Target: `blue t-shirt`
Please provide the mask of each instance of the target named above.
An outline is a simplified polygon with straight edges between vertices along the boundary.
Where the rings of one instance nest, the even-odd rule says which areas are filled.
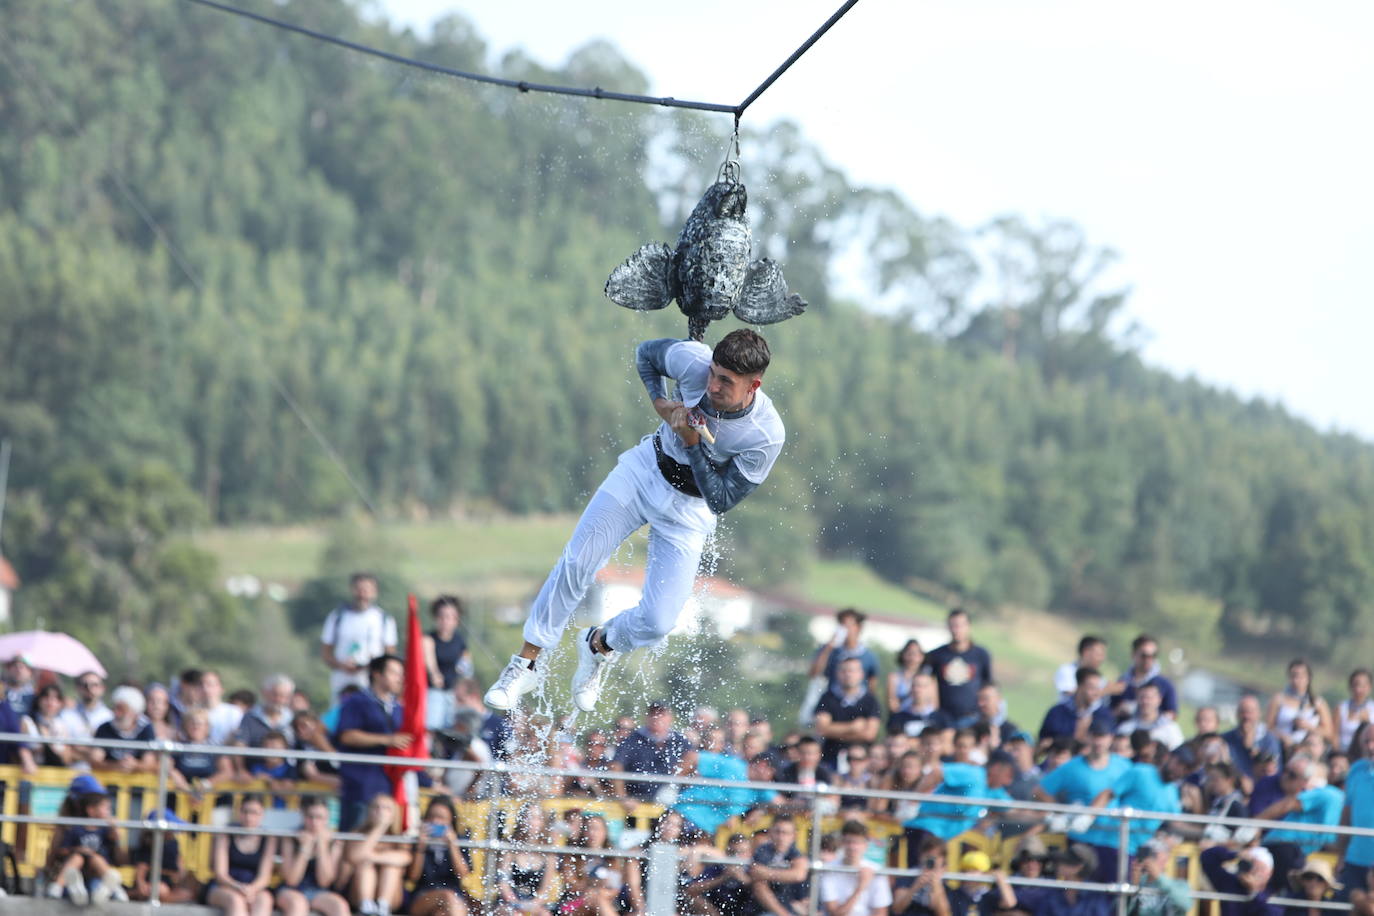
[[[1352,765],[1345,782],[1346,804],[1350,811],[1350,826],[1374,829],[1374,767],[1369,759],[1360,759]],[[1346,855],[1346,862],[1363,867],[1374,867],[1374,837],[1351,836]]]
[[[354,730],[377,734],[392,734],[400,730],[402,721],[402,708],[400,702],[392,702],[390,713],[369,689],[347,697],[340,706],[337,734],[342,735],[345,731]],[[341,798],[345,803],[366,802],[379,794],[391,794],[391,783],[380,764],[342,763],[338,767],[341,784]],[[387,753],[388,745],[340,746],[340,750],[352,754],[375,754],[381,756]]]
[[[1043,777],[1040,787],[1045,793],[1064,803],[1088,805],[1104,790],[1112,789],[1131,767],[1128,760],[1112,753],[1103,768],[1097,769],[1089,765],[1083,756],[1075,757]],[[1110,846],[1116,842],[1116,832],[1112,825],[1115,819],[1098,818],[1090,829],[1083,833],[1069,833],[1070,840],[1101,846]]]
[[[1177,785],[1165,783],[1154,765],[1146,763],[1132,763],[1113,788],[1113,807],[1128,807],[1141,811],[1155,811],[1167,813],[1181,812],[1181,802]],[[1129,836],[1129,851],[1133,856],[1141,844],[1150,839],[1163,821],[1159,819],[1132,820]],[[1117,828],[1117,819],[1099,818],[1098,826]]]
[[[838,688],[837,676],[839,667],[842,662],[850,658],[858,658],[862,663],[865,682],[877,676],[879,669],[879,663],[875,654],[868,647],[860,645],[857,649],[851,650],[845,644],[831,650],[824,669],[823,674],[827,679],[829,688],[834,689]],[[826,649],[823,645],[815,654],[816,659]]]
[[[906,822],[905,827],[923,829],[943,839],[949,839],[973,827],[982,816],[986,809],[979,805],[928,802],[921,805],[918,816]],[[958,796],[982,799],[1011,799],[1004,788],[988,789],[985,770],[982,766],[960,763],[947,763],[942,765],[942,781],[933,794]]]
[[[991,660],[989,653],[980,646],[974,645],[963,651],[956,650],[950,643],[933,650],[927,657],[927,663],[931,668],[938,682],[940,709],[955,719],[973,715],[977,713],[977,694],[982,685],[992,681]]]
[[[709,835],[713,835],[720,826],[732,817],[745,812],[754,804],[769,801],[776,793],[768,791],[734,787],[700,786],[688,786],[683,789],[673,808],[694,825]],[[747,765],[742,759],[712,752],[702,751],[699,755],[697,770],[701,778],[747,781]]]
[[[1341,790],[1331,786],[1321,786],[1300,792],[1297,797],[1302,806],[1300,811],[1289,813],[1282,819],[1286,822],[1338,826],[1345,801],[1345,795]],[[1285,830],[1280,828],[1268,831],[1264,839],[1265,843],[1286,842],[1295,844],[1306,854],[1314,853],[1335,840],[1335,834]]]
[[[639,728],[634,731],[617,747],[614,760],[623,767],[626,773],[643,773],[663,775],[674,775],[682,758],[690,746],[684,735],[671,730],[663,741],[656,743],[645,729]],[[626,780],[625,784],[626,794],[638,799],[652,799],[663,784]]]
[[[1073,697],[1058,702],[1047,711],[1038,736],[1042,740],[1048,738],[1071,737],[1075,734],[1079,713]],[[1106,704],[1099,704],[1091,713],[1093,723],[1110,730],[1115,729],[1115,718]]]

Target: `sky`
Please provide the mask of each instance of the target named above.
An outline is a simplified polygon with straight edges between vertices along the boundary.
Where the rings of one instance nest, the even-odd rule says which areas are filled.
[[[1322,429],[1352,432],[1374,442],[1374,374],[1364,362],[1374,331],[1374,6],[1366,2],[1161,2],[1129,5],[1069,0],[862,0],[750,109],[744,118],[754,128],[788,117],[856,184],[897,188],[919,211],[972,227],[1002,213],[1071,220],[1083,226],[1090,241],[1119,252],[1111,279],[1132,289],[1127,315],[1147,331],[1144,355],[1150,363],[1252,396],[1276,400]],[[690,3],[596,0],[562,3],[509,0],[371,0],[375,13],[423,32],[436,17],[454,11],[473,21],[495,56],[515,47],[552,66],[589,40],[607,39],[649,77],[652,95],[738,103],[840,6],[838,0],[696,0]]]

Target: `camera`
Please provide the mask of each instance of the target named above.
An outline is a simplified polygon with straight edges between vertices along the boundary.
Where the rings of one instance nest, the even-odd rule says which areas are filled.
[[[428,826],[428,832],[430,836],[435,838],[442,837],[445,831],[444,825],[435,823]]]
[[[934,857],[927,857],[921,861],[921,866],[923,870],[929,870],[934,869],[937,865],[937,859]]]
[[[1240,858],[1236,867],[1236,874],[1248,874],[1253,870],[1254,866],[1253,860],[1246,858]]]

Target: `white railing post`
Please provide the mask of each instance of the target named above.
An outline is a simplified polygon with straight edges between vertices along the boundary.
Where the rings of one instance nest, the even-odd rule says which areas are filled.
[[[676,912],[677,881],[679,864],[677,847],[668,843],[654,843],[649,847],[646,865],[646,883],[645,908],[646,916],[675,916]]]

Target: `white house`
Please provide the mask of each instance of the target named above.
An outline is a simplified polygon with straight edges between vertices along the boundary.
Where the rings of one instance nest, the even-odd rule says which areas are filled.
[[[757,624],[758,603],[754,594],[725,580],[713,577],[698,577],[692,594],[685,606],[674,633],[691,633],[697,631],[707,619],[712,621],[717,632],[724,638]],[[637,604],[642,592],[645,571],[641,568],[609,565],[599,572],[594,583],[575,616],[575,625],[582,627],[601,624],[617,614]]]

